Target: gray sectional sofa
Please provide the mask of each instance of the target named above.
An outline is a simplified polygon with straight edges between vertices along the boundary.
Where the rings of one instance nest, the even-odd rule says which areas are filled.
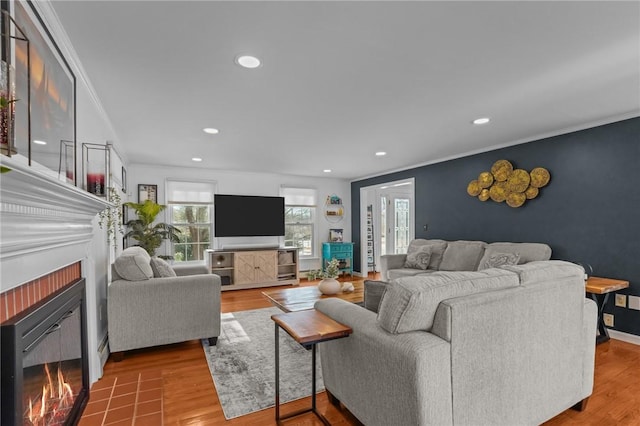
[[[437,271],[473,271],[484,268],[493,261],[498,262],[504,259],[505,255],[513,255],[512,259],[517,259],[518,265],[534,261],[550,260],[551,254],[551,249],[548,245],[539,243],[522,243],[502,242],[488,243],[481,241],[448,241],[436,239],[431,240],[421,239],[414,239],[410,243],[406,254],[381,255],[380,264],[382,281],[388,281],[402,277],[430,273]],[[422,249],[427,249],[428,255],[428,263],[414,262],[414,266],[407,266],[407,256]]]
[[[315,304],[316,309],[354,330],[349,337],[319,344],[324,382],[331,401],[336,405],[340,401],[366,426],[407,425],[534,425],[542,423],[571,407],[583,408],[592,392],[593,384],[597,307],[594,302],[584,297],[584,271],[580,266],[560,261],[533,261],[525,264],[489,268],[478,271],[437,271],[399,278],[381,285],[385,287],[377,313],[336,298],[324,299]]]

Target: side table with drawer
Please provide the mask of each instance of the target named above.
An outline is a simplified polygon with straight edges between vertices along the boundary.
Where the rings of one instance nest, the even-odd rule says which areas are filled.
[[[352,277],[353,273],[353,242],[323,242],[322,259],[322,268],[325,272],[327,264],[331,259],[335,258],[340,261],[339,268],[340,273],[344,273],[348,272]]]

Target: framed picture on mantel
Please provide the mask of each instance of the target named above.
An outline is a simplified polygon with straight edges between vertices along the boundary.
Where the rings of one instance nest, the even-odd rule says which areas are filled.
[[[150,200],[157,204],[157,185],[139,184],[138,187],[138,203],[143,203],[147,200]]]

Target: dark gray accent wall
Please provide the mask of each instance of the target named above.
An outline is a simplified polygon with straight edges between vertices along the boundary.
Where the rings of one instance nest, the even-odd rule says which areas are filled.
[[[464,239],[468,240],[530,242],[545,242],[553,248],[552,258],[592,265],[594,276],[627,279],[631,287],[618,293],[640,296],[640,117],[453,160],[354,182],[351,187],[355,271],[360,269],[360,188],[410,177],[415,178],[416,238]],[[482,202],[466,193],[467,184],[499,159],[507,159],[519,168],[530,170],[536,167],[545,167],[550,171],[551,180],[536,199],[527,201],[521,208],[511,208],[504,203]],[[616,307],[612,296],[604,311],[615,315],[615,329],[640,336],[640,311]],[[429,231],[422,231],[426,223]]]

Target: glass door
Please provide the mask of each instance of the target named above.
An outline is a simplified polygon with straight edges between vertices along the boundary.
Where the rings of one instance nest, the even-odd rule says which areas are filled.
[[[402,254],[406,253],[409,242],[413,239],[414,232],[413,228],[412,207],[412,197],[407,194],[403,194],[388,192],[383,192],[380,196],[380,205],[381,209],[380,220],[381,227],[380,231],[381,239],[381,255],[390,254]]]

